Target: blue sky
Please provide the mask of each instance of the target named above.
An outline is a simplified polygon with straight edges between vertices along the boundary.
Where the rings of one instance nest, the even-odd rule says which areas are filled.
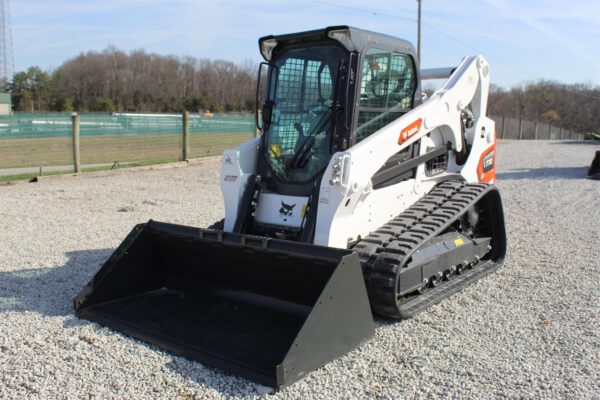
[[[207,58],[220,58],[238,62],[249,59],[260,61],[256,40],[261,36],[346,24],[404,38],[416,43],[417,0],[370,1],[358,0],[324,0],[262,1],[220,0],[211,1],[173,0],[11,0],[13,45],[16,69],[21,71],[34,64],[48,70],[57,67],[64,61],[88,50],[102,50],[111,44],[125,51],[144,49],[150,52]],[[569,83],[600,83],[600,0],[423,0],[422,68],[454,65],[465,55],[482,53],[491,65],[492,82],[509,88],[526,80],[549,79]]]

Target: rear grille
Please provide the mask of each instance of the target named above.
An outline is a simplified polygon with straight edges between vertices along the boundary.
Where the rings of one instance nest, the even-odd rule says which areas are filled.
[[[448,166],[448,153],[445,153],[427,162],[426,163],[425,171],[427,176],[431,176],[434,175],[439,174],[446,171]]]

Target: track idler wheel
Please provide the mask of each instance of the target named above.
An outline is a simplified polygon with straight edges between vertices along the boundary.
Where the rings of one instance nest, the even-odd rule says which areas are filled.
[[[424,278],[421,285],[421,287],[416,291],[420,294],[422,294],[426,292],[429,288],[429,280],[428,278]]]

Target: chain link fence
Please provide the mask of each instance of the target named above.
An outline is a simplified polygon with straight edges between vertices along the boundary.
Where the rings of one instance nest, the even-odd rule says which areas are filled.
[[[584,140],[584,135],[562,127],[544,123],[540,123],[516,118],[493,116],[491,118],[495,121],[497,137],[501,139],[543,140]]]
[[[55,165],[72,165],[72,133],[71,115],[67,113],[37,114],[25,114],[0,115],[0,168],[10,168]]]
[[[102,167],[108,164],[131,164],[168,162],[182,160],[183,151],[183,114],[125,114],[79,113],[79,145],[80,161],[82,168]],[[71,113],[18,113],[0,117],[0,170],[13,169],[17,172],[30,168],[44,168],[48,170],[56,170],[63,166],[72,169],[74,160],[73,135],[73,118]],[[233,147],[251,138],[254,132],[254,120],[252,115],[210,115],[190,114],[188,120],[188,159],[222,154],[224,149]]]
[[[183,114],[81,113],[79,117],[79,161],[82,169],[105,168],[115,165],[134,165],[167,162],[222,154],[223,150],[236,146],[250,139],[254,133],[254,117],[248,114],[218,114],[212,115],[188,114],[188,135],[184,135]],[[74,163],[73,128],[73,117],[71,113],[17,113],[0,117],[0,175],[30,174],[51,171],[72,171]],[[583,139],[583,135],[557,126],[505,117],[492,117],[496,123],[497,137],[501,139],[533,139],[542,140]],[[185,139],[188,150],[184,155]]]

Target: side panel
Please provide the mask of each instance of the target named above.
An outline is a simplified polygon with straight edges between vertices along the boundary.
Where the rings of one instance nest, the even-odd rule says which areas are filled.
[[[426,177],[422,166],[418,167],[416,180],[411,184],[403,183],[373,192],[371,178],[381,168],[388,158],[415,142],[422,140],[434,130],[441,138],[441,143],[449,143],[458,153],[462,148],[461,111],[470,106],[475,124],[467,133],[467,141],[473,144],[470,155],[465,165],[457,165],[451,155],[447,172],[461,174],[468,182],[477,182],[482,179],[494,183],[489,177],[478,177],[477,171],[481,156],[494,142],[494,122],[485,116],[489,84],[489,67],[483,56],[465,57],[441,89],[422,104],[368,137],[345,152],[334,154],[324,174],[321,185],[315,240],[315,244],[344,248],[349,238],[372,231],[387,221],[389,215],[396,215],[432,188],[442,176],[430,178]],[[358,207],[360,201],[365,203]]]
[[[315,243],[340,248],[347,248],[348,241],[358,240],[358,236],[365,237],[372,231],[383,225],[392,218],[404,210],[420,198],[429,187],[429,185],[421,185],[423,192],[415,186],[416,180],[412,179],[380,189],[363,192],[356,192],[349,190],[346,196],[336,192],[334,187],[324,180],[321,187],[321,195],[319,201],[317,228],[315,234]],[[322,193],[334,193],[327,199]],[[330,221],[325,224],[321,221]]]
[[[233,149],[226,150],[223,155],[221,167],[221,174],[220,179],[221,189],[224,201],[225,213],[225,219],[224,230],[228,232],[232,232],[237,216],[239,208],[239,204],[243,195],[245,188],[248,183],[248,177],[256,171],[257,160],[258,152],[259,138],[255,138]]]
[[[495,184],[496,152],[496,145],[495,124],[493,120],[483,116],[475,125],[475,132],[471,151],[465,165],[460,167],[456,166],[456,169],[460,168],[461,174],[467,182],[477,183],[479,182]]]

